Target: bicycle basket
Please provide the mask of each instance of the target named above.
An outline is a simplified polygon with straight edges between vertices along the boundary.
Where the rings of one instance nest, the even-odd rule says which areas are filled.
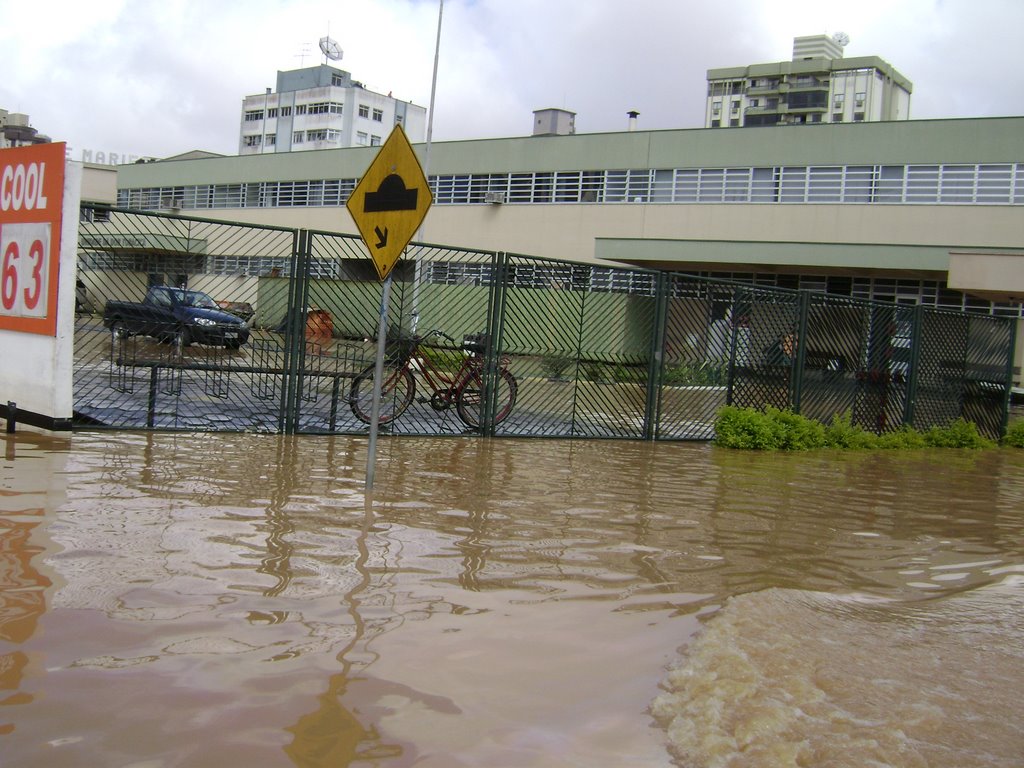
[[[488,334],[482,333],[471,334],[465,335],[462,344],[463,349],[474,354],[485,354],[489,340]]]
[[[402,335],[390,337],[386,340],[386,349],[385,353],[386,357],[389,361],[403,361],[408,359],[417,345],[418,341],[415,337],[403,334]]]

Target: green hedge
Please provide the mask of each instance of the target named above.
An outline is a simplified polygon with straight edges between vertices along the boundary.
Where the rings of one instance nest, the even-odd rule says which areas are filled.
[[[829,425],[783,410],[769,406],[763,410],[725,406],[719,410],[715,425],[715,443],[727,448],[759,450],[809,450],[825,448],[837,448],[859,450],[886,449],[910,449],[930,447],[977,449],[994,447],[996,443],[982,436],[973,422],[958,419],[943,427],[933,427],[923,432],[907,427],[878,435],[853,424],[849,411],[835,416]],[[1024,421],[1012,424],[1002,442],[1007,446],[1024,447]]]
[[[1004,445],[1019,448],[1024,448],[1024,420],[1020,420],[1010,425],[1002,441]]]

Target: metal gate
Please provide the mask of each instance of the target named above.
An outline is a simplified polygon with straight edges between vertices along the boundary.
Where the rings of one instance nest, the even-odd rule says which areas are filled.
[[[503,253],[414,243],[392,273],[388,354],[436,330],[421,350],[435,365],[454,369],[464,361],[463,338],[484,339],[479,420],[471,427],[459,416],[451,393],[436,389],[413,364],[415,392],[407,409],[386,426],[392,434],[480,434],[582,438],[711,439],[716,412],[724,404],[786,407],[824,421],[848,410],[856,423],[878,432],[909,424],[923,428],[965,416],[992,437],[1003,433],[1008,412],[1014,326],[1012,319],[951,313],[653,271],[578,264]],[[362,241],[353,236],[85,206],[80,226],[75,334],[74,425],[99,428],[359,434],[369,428],[352,403],[353,382],[374,363],[382,288]],[[492,411],[504,376],[515,380],[516,400],[507,416],[495,424]]]

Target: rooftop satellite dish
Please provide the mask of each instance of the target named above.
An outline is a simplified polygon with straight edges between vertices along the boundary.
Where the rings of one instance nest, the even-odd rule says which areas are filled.
[[[844,48],[850,42],[850,38],[848,34],[840,31],[841,32],[836,32],[833,36],[833,40],[840,48]]]
[[[342,50],[336,41],[335,41],[328,36],[320,38],[319,42],[319,46],[326,59],[334,61],[341,60],[343,55]]]

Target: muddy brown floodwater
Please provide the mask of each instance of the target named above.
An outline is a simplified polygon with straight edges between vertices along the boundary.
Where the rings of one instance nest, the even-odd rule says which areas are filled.
[[[76,433],[69,438],[21,432],[7,438],[0,476],[0,764],[21,768],[302,766],[615,768],[643,766],[1020,766],[1024,752],[1018,694],[1024,681],[1024,450],[752,454],[692,443],[381,438],[373,499],[363,494],[366,440],[346,437]]]

